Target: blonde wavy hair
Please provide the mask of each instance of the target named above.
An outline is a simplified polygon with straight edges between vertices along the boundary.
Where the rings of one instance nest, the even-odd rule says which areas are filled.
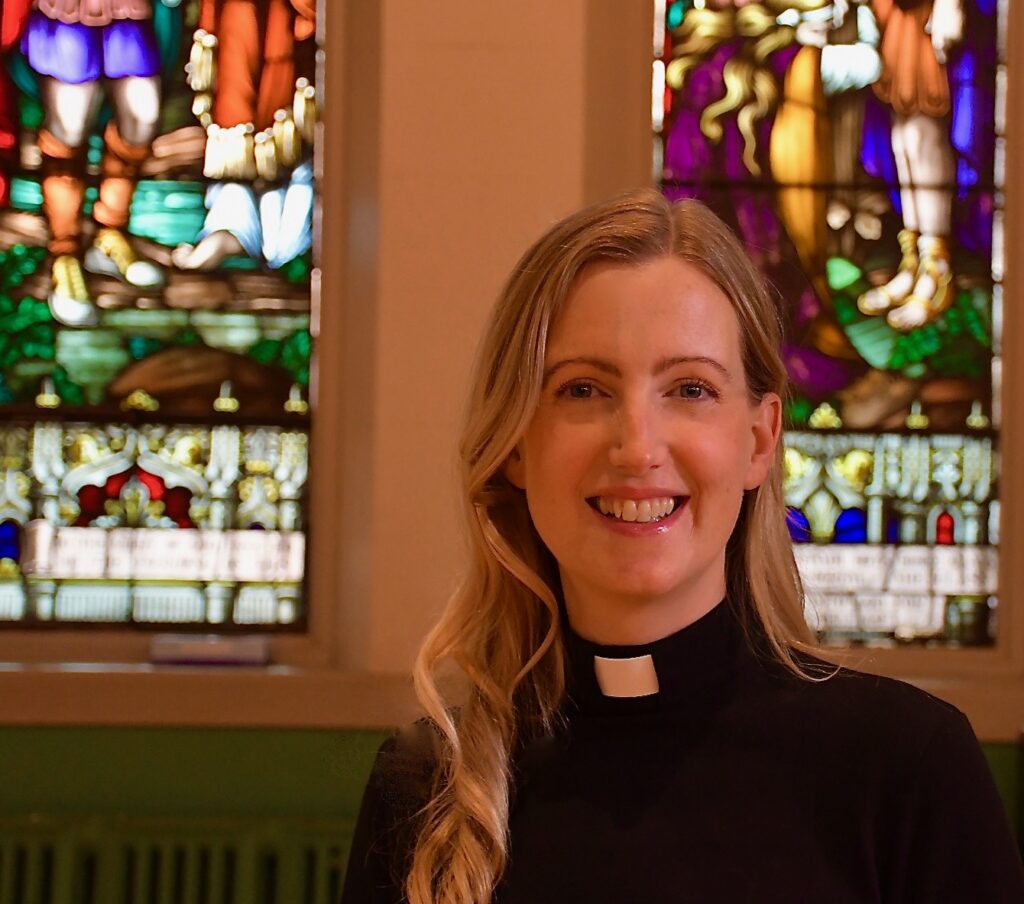
[[[438,761],[432,797],[425,806],[404,889],[410,904],[482,904],[489,901],[507,863],[511,765],[517,749],[557,727],[565,686],[557,565],[532,526],[524,494],[507,480],[502,467],[526,429],[539,399],[548,333],[581,271],[596,260],[635,265],[670,254],[699,267],[730,299],[740,325],[746,382],[754,401],[771,392],[784,395],[787,377],[779,355],[782,333],[778,309],[738,240],[712,212],[695,200],[670,203],[654,190],[641,190],[586,208],[558,223],[529,248],[514,269],[491,316],[476,363],[460,447],[462,485],[471,551],[468,573],[421,649],[414,671],[416,692],[438,736]],[[803,615],[803,594],[785,521],[781,444],[764,484],[746,493],[727,551],[727,592],[750,634],[755,627],[768,639],[772,655],[801,677],[812,678],[793,653],[815,649]],[[439,689],[438,668],[453,660],[467,679],[468,693],[456,712]]]

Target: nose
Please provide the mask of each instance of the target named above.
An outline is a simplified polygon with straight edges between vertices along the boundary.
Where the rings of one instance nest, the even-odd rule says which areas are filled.
[[[609,450],[609,464],[625,473],[640,475],[661,465],[664,459],[666,445],[661,426],[659,414],[650,403],[643,401],[625,401],[617,408],[613,436]]]

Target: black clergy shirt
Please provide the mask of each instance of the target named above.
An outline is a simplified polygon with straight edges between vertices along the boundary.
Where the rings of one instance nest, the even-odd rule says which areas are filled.
[[[516,760],[509,865],[494,895],[496,904],[699,902],[730,904],[863,904],[874,903],[1024,904],[1024,873],[1002,804],[969,723],[957,709],[909,685],[844,669],[825,681],[809,682],[787,672],[747,640],[727,601],[696,622],[657,642],[640,646],[612,647],[589,643],[563,624],[570,667],[565,729],[549,740],[533,744]],[[341,904],[399,904],[401,882],[415,836],[415,813],[429,792],[431,771],[427,730],[421,725],[384,742],[369,780],[354,838]],[[625,658],[651,655],[657,677],[658,692],[633,699],[604,696],[595,675],[594,657]]]

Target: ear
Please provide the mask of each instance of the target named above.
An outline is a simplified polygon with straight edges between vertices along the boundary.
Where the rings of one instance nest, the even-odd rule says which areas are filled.
[[[521,490],[525,490],[525,463],[518,445],[511,451],[502,468],[505,477],[516,487]]]
[[[754,489],[763,483],[774,459],[774,454],[782,432],[782,401],[776,393],[767,393],[754,407],[751,428],[753,442],[751,456],[744,484],[744,489]]]

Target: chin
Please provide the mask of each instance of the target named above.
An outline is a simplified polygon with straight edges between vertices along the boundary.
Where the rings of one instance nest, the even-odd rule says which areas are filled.
[[[669,600],[703,603],[709,594],[716,596],[713,602],[718,602],[724,595],[724,563],[719,565],[716,557],[707,563],[686,561],[684,556],[662,557],[661,562],[635,563],[633,569],[620,561],[614,571],[604,574],[604,586],[607,592],[623,597],[634,597],[639,602],[651,602]]]
[[[676,578],[658,575],[637,576],[624,580],[620,579],[609,583],[608,590],[615,595],[634,599],[639,603],[647,602],[672,596],[679,593],[683,582]]]

